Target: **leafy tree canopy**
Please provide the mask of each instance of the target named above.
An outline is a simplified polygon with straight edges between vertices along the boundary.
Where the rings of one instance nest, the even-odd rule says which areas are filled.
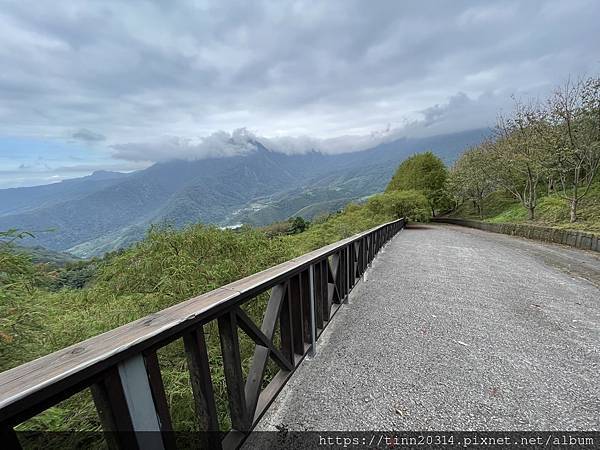
[[[301,233],[308,229],[311,224],[303,218],[299,216],[289,219],[290,225],[288,230],[288,234],[296,234]]]
[[[386,192],[405,190],[417,190],[423,192],[427,199],[432,213],[445,206],[446,200],[444,187],[447,176],[447,168],[439,157],[430,151],[422,153],[416,154],[406,160],[399,166],[387,187]]]
[[[368,207],[374,214],[382,214],[392,216],[396,218],[406,218],[413,221],[425,222],[429,220],[431,215],[428,199],[421,191],[413,190],[408,190],[404,191],[396,191],[388,192],[371,197],[368,203]]]

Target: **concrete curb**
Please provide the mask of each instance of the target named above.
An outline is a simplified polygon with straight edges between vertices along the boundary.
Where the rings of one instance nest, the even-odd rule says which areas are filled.
[[[476,220],[452,218],[440,217],[432,218],[432,222],[446,223],[480,229],[486,231],[528,238],[530,239],[561,244],[566,245],[580,249],[600,252],[600,236],[590,233],[572,230],[564,230],[555,228],[524,224],[502,223],[490,223]]]

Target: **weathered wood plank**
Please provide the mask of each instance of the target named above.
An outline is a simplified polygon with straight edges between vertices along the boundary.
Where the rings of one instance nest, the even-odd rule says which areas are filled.
[[[254,417],[254,423],[256,423],[264,413],[266,409],[287,381],[289,377],[293,372],[289,371],[279,371],[261,393],[257,405]]]
[[[290,279],[290,297],[292,317],[294,352],[300,355],[304,355],[304,337],[303,316],[304,314],[301,296],[301,286],[300,273]]]
[[[244,381],[241,366],[241,362],[237,329],[237,315],[233,310],[217,318],[219,330],[224,371],[227,387],[231,422],[234,429],[241,431],[247,431],[249,427],[249,423],[245,399],[244,386]]]
[[[208,356],[208,352],[203,327],[191,331],[183,336],[184,345],[188,367],[190,375],[190,382],[194,398],[194,404],[200,432],[209,432],[211,437],[215,431],[219,431],[219,424],[215,400]],[[210,439],[208,443],[215,443]]]
[[[309,355],[315,356],[316,352],[316,341],[318,332],[317,330],[316,307],[316,295],[315,276],[314,265],[311,265],[308,270],[308,277],[309,281],[308,283],[310,319],[309,322],[310,346]]]
[[[364,238],[364,268],[365,272],[369,263],[369,238],[370,237],[366,236]]]
[[[347,295],[349,294],[354,284],[353,269],[354,269],[352,256],[353,250],[353,244],[349,244],[346,248],[346,261],[347,283]]]
[[[295,365],[294,346],[292,315],[290,295],[290,285],[288,281],[286,285],[286,295],[282,304],[279,317],[280,335],[281,342],[280,343],[282,353],[292,365]]]
[[[330,314],[331,302],[329,296],[329,288],[328,275],[329,265],[326,259],[321,262],[320,266],[321,276],[321,286],[322,294],[321,292],[322,305],[323,321],[330,321]]]
[[[270,352],[268,347],[257,344],[255,350],[245,386],[245,396],[248,413],[253,418],[258,400]]]
[[[156,411],[158,415],[160,428],[165,449],[170,450],[176,449],[176,445],[169,408],[165,391],[158,358],[155,350],[150,350],[144,353],[144,358],[151,391]]]
[[[361,274],[360,267],[361,269],[360,262],[360,255],[361,243],[362,242],[358,241],[354,244],[354,251],[353,256],[354,256],[353,260],[354,264],[353,263],[354,269],[354,276],[355,280],[359,278],[360,278]]]
[[[118,367],[118,371],[134,431],[137,442],[140,449],[149,450],[164,450],[164,445],[160,426],[160,422],[154,401],[146,366],[143,356],[139,354],[119,363]]]
[[[138,449],[138,443],[133,432],[133,425],[123,388],[117,367],[113,367],[107,372],[102,380],[90,387],[96,408],[104,431],[106,431],[106,438],[107,444],[110,449]]]
[[[342,303],[345,302],[346,297],[347,293],[347,260],[346,249],[345,247],[340,250],[340,254],[339,258],[340,262],[338,277],[340,284],[340,294]]]
[[[254,323],[243,310],[236,308],[235,311],[239,320],[238,321],[239,327],[259,346],[265,347],[268,350],[267,355],[272,357],[275,362],[284,370],[290,370],[294,367],[290,363],[280,351],[280,350],[276,348],[272,342]]]
[[[315,302],[316,326],[319,329],[323,329],[323,291],[322,287],[323,283],[322,263],[320,262],[313,265],[314,281],[314,298]]]
[[[310,302],[310,288],[309,273],[308,269],[301,273],[301,298],[303,313],[303,327],[304,341],[307,345],[311,343]]]

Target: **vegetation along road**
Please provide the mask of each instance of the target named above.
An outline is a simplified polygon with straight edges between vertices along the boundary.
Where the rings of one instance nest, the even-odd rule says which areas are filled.
[[[600,259],[598,255],[564,247],[447,225],[420,225],[403,231],[388,244],[350,296],[349,305],[341,309],[318,342],[317,356],[305,361],[286,386],[257,429],[330,430],[414,429],[419,430],[515,430],[598,429],[600,404]]]

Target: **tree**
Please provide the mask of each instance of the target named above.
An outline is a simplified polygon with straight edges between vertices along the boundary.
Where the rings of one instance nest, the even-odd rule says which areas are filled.
[[[528,211],[528,220],[534,220],[537,203],[539,182],[546,177],[548,172],[547,165],[548,150],[543,137],[550,127],[545,119],[545,115],[538,105],[516,102],[513,114],[509,117],[500,116],[496,129],[496,139],[485,144],[488,164],[485,170],[488,177],[498,186],[510,192]]]
[[[463,200],[469,200],[473,202],[479,216],[482,217],[482,202],[484,197],[492,191],[494,186],[486,170],[489,165],[489,158],[484,145],[468,148],[454,164],[449,174],[447,185],[449,190],[457,197]]]
[[[371,197],[368,202],[368,207],[374,214],[387,214],[398,218],[405,218],[409,220],[423,222],[428,221],[430,217],[430,207],[428,199],[421,191],[413,190],[407,190],[405,191],[393,191]]]
[[[415,190],[422,191],[426,197],[433,216],[435,216],[436,211],[443,207],[447,203],[446,193],[444,187],[447,175],[447,171],[446,167],[439,157],[429,151],[424,153],[416,154],[407,159],[399,166],[387,187],[386,192],[405,190]]]
[[[289,223],[288,234],[297,234],[302,232],[309,228],[310,222],[306,221],[306,220],[299,216],[297,216],[297,217],[289,219]]]
[[[568,202],[570,209],[570,222],[577,222],[577,209],[579,201],[587,195],[600,167],[600,77],[578,81],[574,83],[569,80],[562,86],[558,88],[548,102],[550,119],[553,126],[551,132],[547,133],[546,138],[552,150],[551,157],[549,161],[554,178],[559,181],[559,195]]]

